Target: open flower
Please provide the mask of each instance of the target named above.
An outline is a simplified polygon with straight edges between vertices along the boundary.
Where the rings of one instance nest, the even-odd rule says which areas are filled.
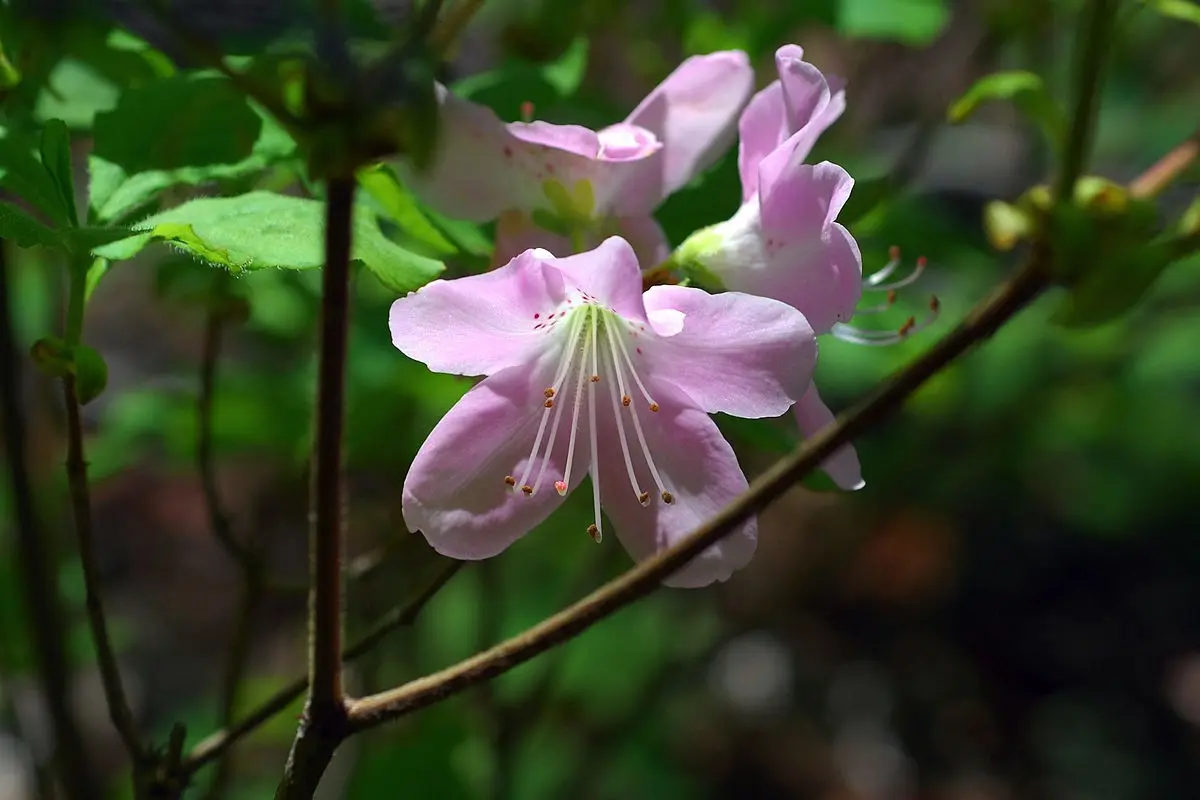
[[[425,171],[406,170],[406,178],[421,198],[443,213],[474,221],[498,220],[495,262],[500,265],[527,248],[544,247],[556,252],[574,252],[591,247],[610,234],[619,234],[629,240],[647,264],[663,260],[669,250],[664,234],[650,214],[664,199],[708,166],[732,143],[736,122],[753,89],[753,72],[744,53],[729,51],[688,58],[649,94],[624,121],[595,132],[581,126],[531,122],[503,123],[491,110],[458,98],[443,86],[437,86],[442,136],[431,166]]]
[[[828,162],[812,165],[804,163],[820,133],[841,115],[845,102],[841,82],[824,77],[816,67],[803,61],[800,47],[788,44],[775,53],[779,79],[754,96],[740,119],[739,167],[743,191],[743,204],[731,219],[695,233],[680,247],[676,260],[697,267],[727,289],[778,299],[802,311],[818,335],[828,332],[851,318],[862,295],[862,259],[854,238],[835,219],[849,197],[854,181],[843,168]],[[846,445],[822,465],[840,487],[855,490],[863,485],[858,459],[852,448]],[[796,407],[796,417],[803,435],[811,435],[833,419],[813,386]]]
[[[583,254],[558,259],[544,250],[528,250],[500,268],[481,275],[433,282],[394,303],[389,324],[395,346],[439,372],[484,376],[434,428],[412,464],[403,489],[403,512],[409,528],[421,531],[436,551],[463,560],[495,556],[549,515],[590,474],[595,518],[588,531],[598,542],[603,533],[602,505],[627,551],[639,561],[681,539],[748,487],[735,455],[708,414],[718,412],[750,418],[782,415],[809,387],[816,351],[813,331],[800,313],[778,301],[736,293],[713,295],[692,287],[658,286],[643,293],[640,266],[629,242],[615,236]],[[691,587],[724,580],[750,560],[756,546],[756,524],[750,521],[667,580],[667,584]]]

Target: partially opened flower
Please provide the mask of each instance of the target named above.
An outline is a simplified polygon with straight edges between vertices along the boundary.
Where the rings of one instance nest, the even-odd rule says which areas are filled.
[[[801,311],[819,335],[850,319],[862,295],[862,262],[859,248],[847,229],[835,220],[850,195],[854,181],[844,169],[827,161],[813,166],[804,162],[817,138],[841,113],[845,104],[840,81],[825,78],[814,66],[803,61],[801,48],[791,45],[780,48],[775,56],[780,78],[754,96],[740,120],[739,166],[743,190],[743,203],[732,219],[697,232],[678,249],[677,260],[700,268],[724,288],[780,299]],[[854,449],[846,445],[822,465],[840,487],[854,490],[864,485]],[[802,433],[809,436],[833,418],[813,386],[794,410]]]
[[[588,531],[599,542],[603,531],[602,506],[625,548],[639,561],[681,539],[748,487],[732,450],[708,415],[716,411],[752,419],[783,414],[809,387],[816,354],[814,333],[800,312],[778,301],[736,293],[712,295],[695,288],[660,285],[643,293],[641,271],[632,247],[616,236],[590,251],[563,259],[532,249],[492,272],[448,281],[438,280],[393,303],[390,324],[395,346],[439,372],[484,376],[435,427],[410,468],[403,490],[403,513],[410,529],[420,530],[435,549],[457,559],[480,559],[495,556],[549,515],[590,474],[595,518]],[[700,586],[726,578],[749,561],[756,547],[756,526],[752,520],[667,580],[670,585]]]
[[[432,165],[425,171],[406,170],[406,178],[420,196],[438,210],[454,217],[480,222],[498,219],[495,263],[500,264],[527,248],[544,247],[560,253],[589,249],[611,233],[626,237],[649,264],[661,261],[669,250],[664,234],[650,215],[663,199],[708,166],[732,143],[737,118],[753,91],[753,72],[744,53],[731,51],[689,58],[653,90],[624,121],[595,132],[583,127],[542,122],[503,123],[491,110],[459,98],[440,85],[437,90],[441,111],[441,139]]]

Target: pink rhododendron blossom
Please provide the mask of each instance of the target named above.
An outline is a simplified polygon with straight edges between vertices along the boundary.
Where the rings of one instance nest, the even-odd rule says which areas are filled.
[[[815,335],[803,315],[780,301],[738,293],[709,294],[693,287],[656,286],[643,293],[640,266],[630,243],[613,236],[591,251],[558,259],[545,250],[527,250],[502,267],[485,274],[433,282],[394,303],[389,321],[395,347],[438,372],[484,376],[435,427],[411,466],[403,490],[403,513],[410,530],[420,530],[437,551],[460,560],[493,557],[543,520],[590,474],[595,518],[588,531],[598,542],[603,532],[602,505],[624,547],[639,561],[676,542],[748,488],[733,451],[708,414],[718,412],[750,418],[779,416],[807,391],[816,357]],[[751,520],[670,578],[667,584],[692,587],[726,579],[749,561],[756,547],[756,524]]]
[[[676,259],[700,268],[727,289],[778,299],[800,310],[820,335],[851,318],[862,295],[862,259],[854,238],[835,219],[849,197],[854,181],[843,168],[828,162],[812,165],[804,163],[819,135],[842,114],[845,104],[841,82],[824,76],[817,68],[803,61],[801,48],[790,44],[776,51],[779,79],[755,95],[740,119],[739,167],[743,190],[743,204],[731,219],[698,232],[682,245]],[[856,454],[846,445],[822,466],[841,488],[856,489],[864,485]],[[794,411],[801,430],[808,437],[833,418],[813,387]]]
[[[491,110],[459,98],[440,85],[436,88],[441,110],[441,139],[431,167],[424,171],[406,170],[406,178],[418,195],[441,212],[474,222],[498,219],[495,263],[500,264],[528,248],[541,247],[562,253],[590,248],[610,234],[619,234],[631,242],[646,263],[660,262],[670,251],[665,236],[650,214],[664,199],[712,163],[732,143],[737,119],[753,90],[753,72],[744,53],[729,51],[688,58],[639,104],[625,121],[594,132],[584,127],[540,122],[502,122]]]

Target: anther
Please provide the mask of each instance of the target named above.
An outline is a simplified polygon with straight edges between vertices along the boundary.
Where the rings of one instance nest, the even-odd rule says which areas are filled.
[[[657,412],[660,410],[659,405],[655,402],[651,402],[649,405],[649,410],[652,412]]]
[[[526,484],[521,487],[521,491],[527,496],[532,496],[534,490],[532,486],[528,484]]]
[[[638,495],[638,500],[641,506],[647,506],[650,500],[650,496],[649,492],[644,491]]]
[[[555,397],[556,393],[554,388],[551,387],[544,390],[544,396],[547,398],[551,398]]]
[[[544,402],[544,407],[549,409],[554,407],[554,399],[546,399]]]
[[[623,407],[629,407],[631,403],[631,399],[629,395],[622,395],[621,402]]]
[[[903,325],[898,330],[898,335],[902,336],[906,336],[916,327],[916,321],[915,317],[909,317]]]
[[[590,378],[591,382],[596,383],[600,382],[600,375],[596,374],[592,374]]]
[[[936,314],[940,311],[940,302],[937,296],[931,296],[929,304],[930,311]]]
[[[669,505],[674,504],[674,497],[672,493],[668,491],[664,490],[661,493],[661,497],[664,502]]]
[[[889,306],[894,304],[896,302],[897,294],[897,290],[893,289],[889,289],[887,293],[887,303]],[[551,392],[554,390],[547,390]],[[546,396],[552,396],[551,394]]]
[[[534,105],[531,101],[527,100],[520,103],[520,113],[522,121],[527,123],[532,121],[534,112]]]
[[[602,535],[597,525],[593,523],[588,526],[587,532],[592,539],[598,544],[602,542]]]
[[[516,487],[516,481],[515,477],[511,475],[507,475],[504,479],[505,484],[511,487]]]
[[[563,480],[558,480],[553,484],[556,490],[560,496],[564,496],[567,491],[567,485]]]

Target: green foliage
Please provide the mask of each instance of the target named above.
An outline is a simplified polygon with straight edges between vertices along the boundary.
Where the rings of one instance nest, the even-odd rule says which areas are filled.
[[[838,29],[847,37],[896,40],[914,46],[927,45],[939,35],[949,21],[950,13],[947,0],[841,0],[838,9]]]
[[[1048,92],[1041,77],[1036,74],[1025,71],[1011,71],[990,74],[976,81],[969,90],[950,107],[947,118],[953,123],[965,122],[984,103],[1000,100],[1008,100],[1039,126],[1053,146],[1060,147],[1066,136],[1067,122],[1065,111]]]
[[[236,272],[269,268],[308,269],[320,267],[324,261],[322,232],[325,205],[319,201],[260,191],[236,196],[197,199],[152,216],[132,226],[139,234],[95,249],[96,255],[117,261],[131,258],[152,241],[165,241],[206,262]],[[365,266],[390,289],[397,292],[412,291],[432,279],[443,269],[441,262],[411,252],[385,238],[372,211],[362,206],[355,209],[352,258]]]
[[[575,39],[559,59],[547,64],[536,64],[518,59],[510,60],[498,68],[464,78],[455,83],[452,88],[456,94],[491,108],[502,118],[508,120],[520,120],[524,104],[530,104],[538,119],[554,120],[556,108],[575,94],[580,85],[587,65],[588,48],[587,39]]]
[[[1140,0],[1146,5],[1164,16],[1178,20],[1200,25],[1200,4],[1192,0]]]

